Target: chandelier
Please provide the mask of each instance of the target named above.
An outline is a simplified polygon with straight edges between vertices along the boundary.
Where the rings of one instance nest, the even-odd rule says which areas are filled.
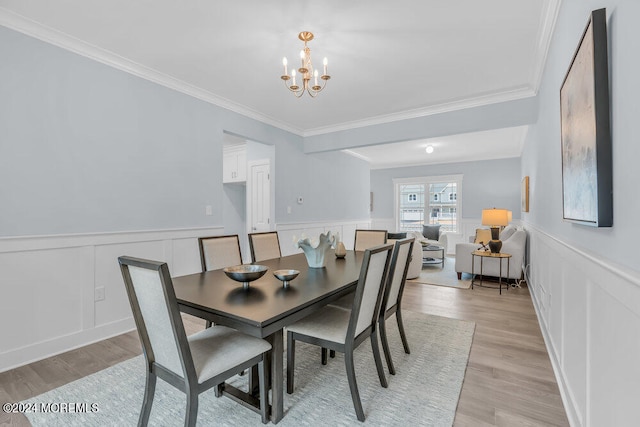
[[[313,33],[305,31],[299,33],[298,38],[304,42],[304,48],[300,52],[301,66],[297,71],[301,77],[301,85],[297,85],[296,78],[297,74],[295,68],[291,70],[291,74],[289,77],[287,66],[287,57],[283,58],[284,73],[281,77],[285,85],[296,97],[300,98],[306,91],[311,97],[315,97],[318,93],[324,89],[327,81],[331,78],[327,73],[327,58],[325,57],[323,61],[323,74],[318,76],[318,70],[313,67],[311,59],[311,54],[307,42],[311,41],[314,37]],[[322,85],[319,86],[318,77],[322,80]],[[314,81],[312,86],[310,82],[313,77]]]

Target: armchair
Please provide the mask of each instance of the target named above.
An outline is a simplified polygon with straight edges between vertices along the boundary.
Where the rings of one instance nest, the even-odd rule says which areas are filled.
[[[503,278],[517,280],[521,278],[526,246],[526,232],[523,230],[517,230],[512,226],[507,226],[500,235],[503,244],[501,252],[513,255],[509,262],[510,267],[508,277],[503,267]],[[480,274],[480,263],[476,261],[472,272],[472,252],[480,248],[480,244],[474,243],[456,243],[455,269],[460,280],[462,273]],[[499,260],[488,258],[484,260],[483,273],[486,276],[499,276]]]

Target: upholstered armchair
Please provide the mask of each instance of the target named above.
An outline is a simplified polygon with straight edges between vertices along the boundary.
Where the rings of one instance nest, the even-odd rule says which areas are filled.
[[[507,253],[513,256],[509,259],[509,273],[507,277],[506,264],[503,260],[502,277],[517,280],[521,278],[526,246],[526,232],[523,230],[518,230],[513,226],[508,226],[500,233],[500,239],[503,244],[500,252]],[[455,269],[460,280],[462,273],[480,274],[480,259],[475,259],[474,270],[472,272],[472,257],[471,253],[482,246],[478,243],[456,243]],[[485,258],[483,261],[483,275],[490,276],[498,277],[500,273],[499,259]]]
[[[423,228],[423,233],[418,232],[396,233],[388,233],[388,242],[393,242],[397,239],[407,237],[414,237],[415,241],[412,252],[412,256],[407,273],[407,279],[413,279],[418,278],[422,269],[422,261],[423,257],[422,246],[423,243],[443,246],[445,257],[447,253],[448,238],[446,232],[439,230],[440,225],[434,226],[425,226]],[[436,236],[438,238],[431,239]],[[426,231],[427,235],[423,234]]]

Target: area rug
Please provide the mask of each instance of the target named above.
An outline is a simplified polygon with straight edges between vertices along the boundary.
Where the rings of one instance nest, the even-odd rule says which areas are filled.
[[[441,264],[425,265],[423,267],[419,277],[407,280],[409,282],[442,286],[455,287],[453,288],[469,289],[471,286],[471,275],[463,272],[461,281],[457,279],[457,274],[455,271],[455,257],[445,257],[444,267],[441,267]]]
[[[476,323],[406,311],[404,315],[405,327],[412,354],[404,353],[395,321],[391,318],[387,326],[396,376],[387,375],[389,386],[386,390],[380,386],[374,363],[370,344],[366,341],[355,351],[355,370],[366,419],[364,424],[375,426],[407,426],[411,425],[452,426],[467,364]],[[144,359],[139,356],[31,399],[24,403],[73,404],[80,412],[26,413],[33,426],[136,426],[144,389]],[[295,392],[284,396],[285,415],[279,426],[302,426],[329,425],[333,426],[362,425],[356,418],[346,377],[343,355],[339,354],[325,366],[321,365],[319,348],[299,342],[296,348]],[[217,398],[211,390],[200,395],[198,421],[199,426],[262,426],[259,415],[225,397]],[[185,395],[158,379],[149,426],[178,426],[184,423]],[[236,376],[230,382],[237,386],[243,386],[247,376]],[[77,404],[87,403],[86,410]]]

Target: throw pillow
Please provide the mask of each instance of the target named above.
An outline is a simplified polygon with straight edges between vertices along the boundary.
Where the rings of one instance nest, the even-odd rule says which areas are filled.
[[[439,240],[439,234],[440,234],[439,230],[441,226],[440,224],[436,225],[423,225],[423,235],[426,239],[431,240],[435,240],[435,241]]]
[[[474,243],[479,244],[480,244],[481,241],[483,244],[487,244],[491,239],[491,230],[489,229],[476,229],[476,234],[475,238]]]
[[[503,241],[507,240],[510,237],[515,233],[516,229],[513,225],[507,225],[502,231],[499,236],[500,240]]]

